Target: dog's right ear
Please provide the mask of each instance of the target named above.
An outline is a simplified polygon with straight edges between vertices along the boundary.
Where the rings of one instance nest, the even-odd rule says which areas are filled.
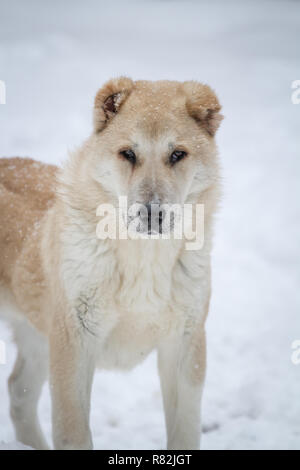
[[[120,108],[131,92],[134,86],[133,82],[130,78],[124,77],[113,79],[107,82],[98,92],[95,99],[94,110],[94,128],[95,132],[100,132],[115,115],[116,115]]]

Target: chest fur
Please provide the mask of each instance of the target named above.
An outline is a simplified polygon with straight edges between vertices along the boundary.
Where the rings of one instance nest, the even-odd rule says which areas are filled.
[[[67,295],[74,314],[79,320],[79,325],[98,338],[102,348],[101,355],[102,366],[113,366],[128,367],[143,359],[171,330],[182,328],[187,310],[194,308],[194,292],[190,289],[184,289],[185,283],[191,285],[188,272],[178,261],[179,246],[169,240],[118,241],[114,243],[110,240],[99,242],[94,236],[74,238],[74,231],[72,241],[67,237],[63,248],[61,271]],[[188,294],[186,298],[184,291]]]
[[[82,237],[74,238],[74,231],[71,238],[63,246],[61,271],[67,295],[73,305],[85,304],[93,314],[102,316],[108,310],[110,315],[118,318],[136,316],[135,320],[141,328],[144,321],[152,323],[161,318],[162,311],[166,310],[171,300],[172,290],[172,276],[176,255],[176,248],[172,246],[163,246],[150,240],[140,242],[135,240],[118,242],[106,241],[99,242],[95,237],[86,238]]]

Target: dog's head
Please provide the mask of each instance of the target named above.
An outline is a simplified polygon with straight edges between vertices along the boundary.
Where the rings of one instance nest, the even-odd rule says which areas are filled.
[[[95,100],[94,117],[94,133],[89,142],[93,157],[93,176],[112,200],[117,201],[120,196],[127,196],[129,206],[133,205],[140,219],[139,232],[148,231],[150,214],[157,222],[157,228],[160,233],[163,229],[164,206],[196,201],[198,195],[215,182],[217,170],[214,136],[221,120],[220,105],[214,93],[208,86],[192,81],[182,83],[170,81],[133,81],[128,78],[122,77],[108,82],[98,92]]]

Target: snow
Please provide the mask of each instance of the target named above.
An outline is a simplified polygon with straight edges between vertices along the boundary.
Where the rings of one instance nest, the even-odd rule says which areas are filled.
[[[10,0],[1,4],[0,29],[0,79],[6,82],[6,105],[0,105],[1,155],[31,156],[46,162],[60,163],[68,152],[86,138],[91,129],[93,97],[101,84],[110,77],[124,74],[136,79],[196,79],[208,83],[216,89],[223,105],[225,118],[218,135],[224,178],[224,197],[218,217],[213,260],[213,297],[208,323],[208,371],[203,404],[203,449],[300,449],[300,367],[291,362],[292,343],[300,338],[300,263],[299,236],[300,226],[299,183],[300,105],[291,104],[292,82],[300,78],[300,2],[290,0],[214,1],[97,1],[47,2]],[[119,449],[161,448],[165,447],[165,433],[155,354],[131,373],[98,373],[94,383],[91,418],[95,447],[99,449]],[[12,368],[16,352],[7,327],[0,323],[0,339],[7,343],[7,365],[0,365],[0,448],[23,448],[15,439],[8,410],[7,378]],[[48,390],[45,386],[40,404],[41,421],[50,443],[50,403]]]

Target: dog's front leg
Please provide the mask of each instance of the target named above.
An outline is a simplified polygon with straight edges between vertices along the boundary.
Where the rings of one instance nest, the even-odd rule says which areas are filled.
[[[182,334],[173,335],[159,348],[158,355],[158,362],[164,406],[166,422],[168,442],[168,449],[182,450],[193,449],[198,449],[200,445],[201,423],[200,424],[201,401],[203,385],[205,375],[206,353],[205,333],[203,325],[196,325],[186,328]]]
[[[67,324],[62,320],[57,319],[50,338],[50,377],[52,401],[52,411],[53,441],[56,449],[92,449],[92,440],[89,425],[90,401],[91,389],[95,366],[96,348],[95,338],[87,331],[75,329],[72,324]]]

